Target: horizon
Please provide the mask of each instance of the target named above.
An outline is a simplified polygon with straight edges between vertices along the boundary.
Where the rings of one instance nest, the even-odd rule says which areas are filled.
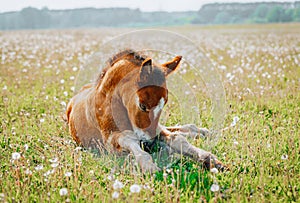
[[[4,0],[0,0],[1,7],[0,9],[0,13],[19,11],[25,8],[30,7],[40,9],[47,8],[50,10],[64,10],[86,8],[98,8],[96,9],[105,8],[123,8],[138,9],[143,12],[164,11],[169,12],[198,11],[203,5],[211,3],[241,3],[276,2],[289,3],[297,1],[293,1],[269,0],[206,0],[202,1],[194,0],[188,0],[184,1],[176,0],[164,0],[166,1],[154,0],[151,1],[147,0],[146,1],[132,0],[127,1],[121,0],[114,0],[100,1],[92,0],[71,2],[70,0],[29,0],[21,2],[17,0],[10,0],[9,2]]]

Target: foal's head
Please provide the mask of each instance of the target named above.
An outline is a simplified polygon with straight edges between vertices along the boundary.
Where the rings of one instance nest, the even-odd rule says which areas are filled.
[[[128,111],[128,115],[131,121],[131,124],[134,131],[139,134],[147,135],[146,139],[155,137],[159,118],[161,114],[162,109],[168,100],[168,90],[166,86],[166,77],[178,67],[182,56],[176,56],[173,60],[166,63],[157,65],[152,62],[152,59],[148,58],[142,62],[136,82],[135,87],[137,87],[136,90],[131,98],[130,106],[127,107]]]

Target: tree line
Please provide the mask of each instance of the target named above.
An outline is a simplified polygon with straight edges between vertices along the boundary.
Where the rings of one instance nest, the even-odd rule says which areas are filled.
[[[22,9],[21,11],[0,13],[0,30],[27,29],[71,28],[82,27],[134,27],[179,25],[190,24],[231,24],[254,23],[298,22],[300,22],[300,1],[285,3],[271,2],[265,3],[217,3],[204,5],[199,11],[173,12],[165,12],[161,11],[153,12],[143,12],[138,9],[120,8],[90,8],[63,10],[50,10],[46,8],[38,9],[30,7]]]
[[[192,20],[192,23],[199,24],[233,24],[256,23],[273,23],[296,22],[300,22],[300,0],[295,2],[273,2],[251,3],[219,3],[209,4],[205,5],[200,9],[196,18]]]

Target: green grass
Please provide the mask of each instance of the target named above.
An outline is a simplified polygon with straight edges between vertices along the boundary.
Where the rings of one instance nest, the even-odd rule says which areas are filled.
[[[0,162],[0,201],[7,202],[23,201],[28,202],[113,202],[216,202],[300,202],[300,152],[299,133],[300,97],[300,48],[299,25],[277,25],[265,27],[256,25],[247,25],[247,29],[236,26],[222,27],[187,27],[183,33],[187,35],[207,52],[217,68],[223,64],[227,68],[219,70],[226,93],[227,101],[226,105],[227,111],[224,127],[229,127],[235,115],[240,118],[237,124],[225,131],[211,151],[232,168],[230,172],[216,174],[203,170],[200,165],[180,156],[164,161],[168,168],[154,175],[142,175],[135,164],[132,156],[124,157],[116,157],[108,154],[99,156],[78,147],[71,139],[66,125],[62,119],[65,105],[73,95],[74,78],[78,72],[78,68],[84,64],[85,57],[96,51],[104,38],[125,31],[121,29],[103,30],[28,31],[4,32],[0,33],[0,52],[2,56],[0,67]],[[210,103],[208,98],[199,91],[198,100],[200,106],[207,105],[201,114],[201,121],[205,127],[211,127]],[[125,186],[119,190],[119,196],[116,200],[112,199],[114,190],[113,185],[115,180],[121,181]],[[209,149],[204,140],[190,140],[193,144],[200,148]],[[176,113],[168,117],[167,123],[176,125],[179,120]],[[136,183],[142,187],[140,193],[131,193],[129,187]],[[213,183],[219,184],[220,190],[216,192],[210,191]],[[12,160],[12,155],[16,151],[22,155],[18,160]],[[68,194],[64,196],[60,195],[60,188],[67,188]],[[65,176],[66,172],[73,172],[70,176]],[[56,157],[58,165],[52,163]],[[44,167],[37,171],[39,165]]]

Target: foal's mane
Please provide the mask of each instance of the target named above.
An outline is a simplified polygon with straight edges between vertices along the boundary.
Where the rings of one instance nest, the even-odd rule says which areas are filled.
[[[110,68],[116,63],[121,60],[125,59],[128,60],[134,64],[138,66],[141,66],[142,62],[148,57],[139,52],[137,52],[131,49],[127,49],[122,51],[121,51],[114,55],[110,58],[108,60],[106,63],[106,66],[99,75],[97,79],[96,84],[98,84],[102,80],[109,68]]]

